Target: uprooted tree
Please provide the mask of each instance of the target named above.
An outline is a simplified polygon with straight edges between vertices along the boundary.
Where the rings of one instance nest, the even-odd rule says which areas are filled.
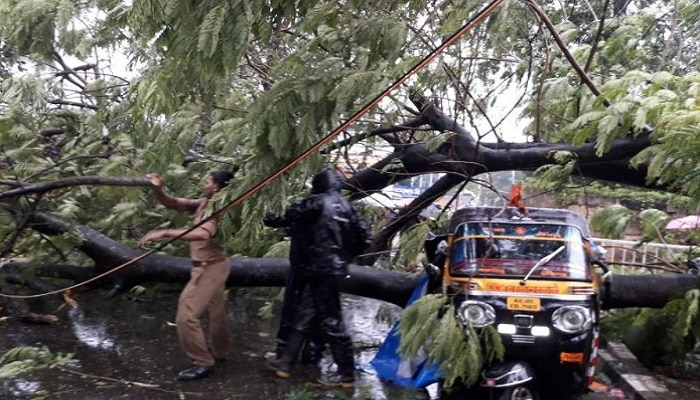
[[[601,157],[595,156],[592,143],[581,146],[536,144],[492,147],[477,144],[465,129],[430,106],[418,103],[427,114],[407,124],[413,126],[424,124],[433,127],[446,127],[455,134],[447,144],[431,152],[423,143],[402,146],[400,151],[359,172],[345,183],[351,197],[361,197],[386,186],[391,175],[383,170],[381,164],[398,159],[416,173],[432,171],[449,171],[438,183],[415,199],[396,216],[396,221],[378,232],[371,252],[380,252],[387,248],[389,239],[403,226],[400,219],[408,220],[423,209],[422,204],[429,204],[469,177],[488,171],[497,171],[501,165],[519,164],[522,169],[532,169],[546,162],[548,154],[553,151],[567,151],[577,155],[581,174],[585,175],[590,170],[594,176],[603,168],[620,168],[622,160],[630,158],[649,146],[647,134],[639,138],[628,138],[616,140],[607,154]],[[120,243],[87,226],[76,225],[55,214],[36,209],[24,214],[24,228],[49,237],[71,234],[80,239],[75,248],[91,259],[94,264],[93,268],[76,265],[41,265],[37,272],[39,276],[69,279],[75,282],[84,281],[138,257],[143,251]],[[612,286],[604,288],[605,307],[660,307],[675,295],[700,284],[699,278],[694,275],[621,276],[614,278]],[[155,254],[128,266],[98,282],[99,286],[108,286],[115,294],[145,282],[185,282],[189,275],[190,263],[188,258]],[[417,281],[415,276],[353,264],[350,279],[344,283],[345,292],[404,305]],[[239,258],[231,259],[232,272],[229,285],[240,286],[283,286],[289,262],[279,258]],[[147,178],[99,177],[90,176],[32,185],[21,185],[0,195],[0,199],[27,196],[39,197],[63,187],[83,185],[149,186]],[[12,283],[23,283],[22,272],[32,267],[32,263],[16,261],[4,264],[5,278]],[[628,169],[627,173],[618,175],[617,183],[633,184],[637,177],[634,171]],[[384,135],[386,131],[405,129],[404,126],[380,130]],[[660,288],[651,294],[647,287]],[[480,162],[468,156],[475,154]],[[42,286],[48,290],[56,288]]]
[[[238,174],[221,207],[294,159],[394,81],[484,5],[463,1],[359,2],[299,1],[293,5],[261,7],[258,0],[247,0],[244,13],[226,3],[201,4],[191,0],[149,0],[126,6],[117,1],[11,2],[0,13],[0,75],[2,82],[0,129],[0,221],[2,292],[29,286],[41,291],[96,276],[143,253],[136,245],[141,234],[160,225],[187,226],[190,219],[155,206],[144,174],[160,172],[174,195],[196,196],[202,175],[213,168],[238,168]],[[430,174],[443,174],[391,219],[376,219],[373,245],[344,290],[401,304],[412,289],[415,277],[372,267],[380,254],[388,250],[395,235],[436,199],[457,194],[468,181],[497,192],[488,175],[500,171],[533,171],[559,191],[596,182],[623,185],[699,198],[697,141],[699,125],[698,31],[694,31],[700,6],[692,1],[599,1],[556,7],[527,0],[505,2],[458,42],[388,96],[330,144],[224,215],[220,224],[232,256],[232,285],[282,285],[287,265],[285,259],[264,257],[281,236],[264,228],[260,221],[266,211],[278,212],[304,193],[304,181],[326,162],[346,170],[345,191],[356,202],[401,181]],[[140,283],[185,281],[189,267],[184,247],[173,244],[97,282],[116,293]],[[700,286],[695,275],[616,277],[607,301],[608,307],[659,306],[685,288]],[[118,71],[119,58],[130,61]]]

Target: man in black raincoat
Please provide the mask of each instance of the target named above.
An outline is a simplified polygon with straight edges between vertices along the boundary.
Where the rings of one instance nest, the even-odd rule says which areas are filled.
[[[321,331],[323,340],[330,348],[333,359],[337,366],[338,376],[320,378],[319,383],[328,386],[353,387],[355,367],[352,340],[346,330],[343,320],[339,287],[341,280],[348,277],[348,263],[362,252],[370,242],[369,232],[359,212],[340,195],[342,179],[334,169],[327,167],[313,177],[311,195],[290,206],[282,217],[274,221],[275,226],[294,226],[298,241],[294,247],[298,251],[294,256],[298,261],[298,266],[294,266],[297,288],[296,308],[293,313],[293,321],[284,351],[279,358],[267,361],[266,365],[282,378],[289,378],[295,361],[304,343],[316,325]],[[267,217],[266,225],[273,221]]]
[[[301,289],[303,289],[298,271],[302,267],[300,255],[304,244],[301,235],[303,231],[298,226],[282,217],[277,217],[269,213],[262,221],[266,226],[276,228],[284,228],[286,235],[290,237],[290,244],[289,257],[290,269],[288,273],[284,291],[284,295],[280,321],[275,340],[275,351],[264,354],[266,359],[280,358],[285,350],[292,328],[294,313],[298,307],[297,303],[301,298]],[[316,364],[321,359],[324,346],[320,330],[316,326],[311,328],[306,340],[302,346],[301,357],[302,363]]]

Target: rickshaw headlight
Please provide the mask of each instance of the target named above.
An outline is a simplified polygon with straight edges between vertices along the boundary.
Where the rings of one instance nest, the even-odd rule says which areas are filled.
[[[481,327],[495,323],[495,311],[492,306],[484,302],[471,300],[468,300],[461,303],[457,311],[457,314],[461,322],[465,325],[469,323],[474,327]]]
[[[554,311],[552,318],[553,326],[557,329],[565,333],[575,333],[590,328],[592,319],[590,310],[581,306],[565,306]]]

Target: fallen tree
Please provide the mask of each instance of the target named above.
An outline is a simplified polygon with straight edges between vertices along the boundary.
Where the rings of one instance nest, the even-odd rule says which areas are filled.
[[[602,307],[606,309],[633,307],[661,308],[670,300],[690,289],[700,287],[700,278],[696,275],[667,273],[655,275],[615,275],[610,286],[601,286]],[[401,306],[405,305],[419,279],[418,275],[401,272],[383,270],[359,265],[350,265],[350,276],[342,284],[342,291],[349,294],[371,298]],[[188,258],[163,255],[152,255],[106,279],[90,286],[108,289],[115,294],[126,290],[135,285],[153,283],[187,283],[191,266]],[[227,287],[283,287],[289,265],[287,259],[271,258],[230,258],[231,274],[227,282]],[[75,283],[89,279],[96,275],[94,268],[62,265],[47,265],[39,268],[36,272],[37,277],[47,277],[65,279]],[[21,276],[22,272],[31,267],[29,263],[16,261],[5,264],[3,268],[7,276]]]
[[[84,238],[78,249],[95,260],[95,266],[48,265],[38,266],[34,272],[37,278],[56,278],[68,281],[72,284],[82,282],[145,253],[119,243],[86,226],[72,225],[63,219],[48,213],[36,213],[31,222],[32,228],[47,234],[57,234],[73,230]],[[671,299],[684,293],[690,288],[700,287],[700,277],[696,275],[667,273],[651,275],[615,275],[610,284],[602,286],[601,296],[604,308],[647,307],[662,307]],[[189,258],[157,254],[152,254],[90,285],[106,289],[115,294],[123,292],[136,285],[159,282],[184,284],[188,280],[191,267]],[[384,301],[403,307],[411,294],[420,276],[403,272],[390,271],[359,265],[350,265],[350,277],[342,282],[342,292]],[[279,258],[230,258],[231,274],[227,282],[228,287],[280,287],[284,285],[289,266],[288,260]],[[27,261],[9,261],[1,268],[7,280],[19,283],[23,272],[35,267]]]
[[[440,172],[446,174],[397,213],[393,221],[377,233],[368,253],[376,255],[390,248],[391,239],[426,207],[449,191],[483,173],[510,170],[531,171],[550,163],[554,152],[568,152],[576,156],[579,176],[648,188],[663,189],[657,184],[646,180],[646,169],[643,164],[632,167],[629,161],[651,145],[650,132],[637,132],[611,141],[607,152],[597,154],[595,142],[576,145],[553,143],[485,143],[474,137],[453,118],[445,115],[435,106],[419,94],[413,93],[411,98],[420,112],[415,119],[396,126],[381,128],[352,139],[356,140],[371,136],[380,136],[395,150],[370,166],[357,171],[345,181],[345,188],[355,200],[379,191],[400,180],[427,173]],[[18,220],[16,232],[6,240],[2,250],[7,253],[27,228],[46,236],[74,232],[84,240],[76,248],[95,263],[89,266],[39,265],[37,276],[66,278],[80,282],[85,277],[96,276],[143,254],[142,250],[129,247],[87,226],[73,223],[41,209],[41,199],[60,189],[81,185],[102,186],[149,186],[149,181],[142,177],[83,176],[34,184],[12,181],[3,182],[13,188],[0,194],[0,200],[32,199],[30,208],[19,214],[10,203],[0,204],[6,212]],[[696,277],[677,275],[664,276],[651,275],[647,276],[618,276],[605,293],[605,306],[609,308],[626,307],[661,307],[667,300],[689,288],[700,286]],[[136,285],[149,282],[185,282],[190,268],[189,259],[155,254],[109,275],[98,284],[109,287],[112,294],[116,294]],[[350,278],[344,283],[343,290],[348,293],[374,298],[399,305],[405,304],[416,282],[416,276],[353,265]],[[284,259],[236,258],[231,260],[232,274],[228,284],[232,286],[283,286],[288,264]],[[431,148],[425,143],[411,139],[413,129],[425,126],[432,130],[452,133],[436,148]],[[12,282],[27,282],[18,275],[28,264],[12,262],[2,269]],[[377,258],[371,256],[359,259],[365,265],[372,265]]]

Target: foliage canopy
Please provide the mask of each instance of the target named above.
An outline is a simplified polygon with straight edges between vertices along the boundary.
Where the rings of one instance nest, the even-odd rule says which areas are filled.
[[[487,4],[473,1],[328,1],[232,0],[228,1],[150,0],[127,2],[116,0],[0,0],[0,144],[2,184],[9,188],[84,175],[137,176],[156,171],[165,177],[169,190],[180,195],[197,195],[203,174],[214,168],[240,166],[239,174],[222,201],[229,201],[290,161],[375,96]],[[485,20],[341,135],[351,145],[314,154],[245,203],[229,212],[222,225],[232,254],[263,255],[278,237],[261,228],[260,219],[266,211],[279,212],[303,191],[305,180],[325,162],[344,166],[351,174],[373,163],[386,147],[425,141],[433,151],[451,139],[442,132],[417,130],[387,143],[388,136],[361,136],[377,127],[403,123],[419,113],[409,100],[409,90],[423,92],[481,142],[527,138],[531,141],[578,145],[593,142],[599,156],[609,151],[614,139],[640,134],[645,126],[653,127],[653,144],[633,158],[634,165],[648,169],[648,180],[700,199],[697,145],[700,114],[699,33],[696,29],[700,8],[696,1],[550,2],[506,1]],[[148,228],[188,225],[187,218],[150,206],[154,197],[140,189],[96,186],[3,200],[0,229],[3,255],[30,254],[36,258],[84,263],[83,256],[70,250],[80,238],[69,235],[51,238],[26,231],[26,216],[36,210],[52,211],[76,223],[85,224],[131,246]],[[558,37],[601,93],[591,93],[557,44]],[[577,158],[552,157],[549,171],[565,174],[576,172]],[[383,170],[394,181],[404,179],[400,168]],[[551,21],[556,30],[550,32],[538,9]],[[166,251],[184,255],[185,248],[177,246]]]

